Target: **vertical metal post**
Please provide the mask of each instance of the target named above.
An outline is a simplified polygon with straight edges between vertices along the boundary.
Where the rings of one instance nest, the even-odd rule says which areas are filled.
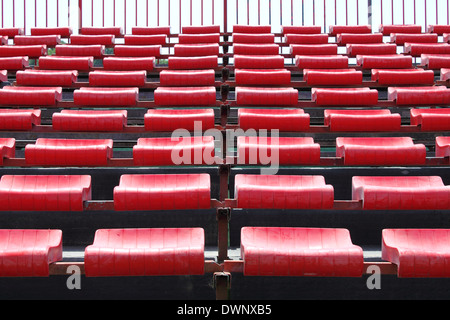
[[[79,33],[81,33],[82,25],[83,21],[82,23],[82,0],[78,0],[78,7],[79,15],[78,13],[79,27]]]
[[[224,33],[227,33],[228,31],[228,13],[227,15],[228,9],[228,1],[226,0],[224,0],[223,11],[224,27]]]
[[[368,0],[368,23],[371,27],[371,29],[373,29],[372,10],[372,0]]]

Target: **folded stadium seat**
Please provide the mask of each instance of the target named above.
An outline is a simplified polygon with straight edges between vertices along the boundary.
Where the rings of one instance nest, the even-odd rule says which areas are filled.
[[[156,105],[161,106],[214,106],[216,103],[216,88],[211,86],[207,87],[158,87],[154,92],[154,100]]]
[[[429,86],[425,87],[388,87],[388,101],[395,101],[396,105],[448,105],[450,102],[450,89],[444,86]]]
[[[363,82],[363,75],[361,71],[357,71],[354,69],[303,69],[303,78],[309,86],[322,85],[336,85],[340,86],[351,85],[361,85]]]
[[[99,88],[83,87],[79,89],[74,90],[73,97],[74,104],[80,106],[134,106],[138,102],[139,90],[137,87],[115,88]]]
[[[416,126],[420,127],[421,131],[450,131],[450,109],[443,108],[441,109],[410,109],[410,121],[412,126]]]
[[[169,36],[171,33],[171,28],[170,26],[164,27],[165,26],[155,27],[139,27],[135,26],[137,27],[132,27],[132,35],[161,35],[163,34]]]
[[[3,175],[0,181],[0,211],[46,211],[50,212],[57,211],[83,211],[85,201],[91,200],[91,177],[88,175]]]
[[[165,35],[125,35],[124,38],[124,44],[127,45],[163,45],[167,43],[167,36]]]
[[[450,277],[450,270],[448,266],[448,262],[450,258],[449,239],[449,234],[450,230],[446,229],[384,229],[382,232],[382,259],[397,265],[397,276],[400,278],[446,278]]]
[[[331,44],[311,45],[291,44],[290,47],[290,53],[292,56],[301,55],[307,56],[312,55],[337,55],[338,53],[338,48],[337,44]]]
[[[13,39],[15,36],[20,35],[24,35],[24,28],[12,27],[14,28],[0,28],[0,36],[6,36],[10,39]]]
[[[28,69],[23,71],[17,71],[16,76],[16,82],[18,86],[54,86],[69,87],[73,85],[77,80],[78,75],[78,71],[72,70],[32,70]]]
[[[30,229],[26,230],[22,229],[6,230],[4,229],[0,231],[0,261],[3,261],[0,265],[0,277],[49,277],[49,264],[63,260],[62,239],[62,230],[42,230]]]
[[[0,47],[0,57],[19,57],[26,56],[30,58],[38,58],[47,55],[47,45],[28,45],[24,46],[14,45],[5,45]]]
[[[82,27],[80,31],[80,34],[85,35],[114,35],[115,37],[119,37],[123,36],[123,29],[120,27]]]
[[[0,82],[4,82],[8,80],[8,75],[7,77],[8,71],[9,70],[0,70]]]
[[[34,144],[27,144],[25,148],[25,159],[27,164],[35,166],[37,165],[48,166],[106,166],[109,160],[113,155],[113,139],[98,140],[90,139],[52,139],[38,138]]]
[[[32,36],[56,35],[58,35],[62,38],[68,38],[72,35],[73,31],[72,27],[33,27],[29,29]]]
[[[5,131],[9,130],[20,131],[27,131],[32,130],[33,126],[41,124],[41,110],[37,109],[0,109],[0,130]]]
[[[394,85],[398,84],[413,85],[417,85],[421,84],[426,85],[434,85],[434,73],[432,70],[414,69],[389,69],[385,70],[377,69],[372,69],[372,81],[376,81],[379,85]]]
[[[172,70],[187,70],[210,69],[214,69],[218,67],[218,56],[208,56],[192,57],[188,57],[170,56],[168,59],[168,68]]]
[[[359,66],[363,69],[413,69],[413,60],[411,56],[407,56],[394,54],[394,55],[356,55],[357,62],[357,66]]]
[[[0,138],[0,166],[4,165],[3,164],[3,159],[6,158],[14,158],[15,156],[15,139],[13,138]]]
[[[282,87],[278,88],[274,87],[267,88],[269,87],[260,88],[262,87],[236,87],[235,91],[236,101],[237,105],[241,106],[250,105],[277,105],[292,106],[297,105],[298,101],[298,90],[291,88],[286,88]]]
[[[0,36],[0,45],[7,45],[8,43],[8,37],[6,36]]]
[[[182,34],[220,34],[221,30],[220,29],[220,25],[206,25],[196,26],[190,25],[192,26],[183,26],[182,29]]]
[[[440,80],[443,81],[448,81],[450,78],[450,68],[441,68],[440,73]]]
[[[393,55],[397,54],[397,45],[388,43],[381,43],[377,44],[346,44],[346,52],[349,57],[355,57],[359,55]]]
[[[127,110],[61,110],[61,113],[53,113],[52,122],[53,129],[58,131],[89,132],[107,132],[122,131],[127,124]]]
[[[70,44],[73,45],[96,45],[113,46],[115,43],[115,36],[113,35],[71,35],[70,38]]]
[[[414,144],[412,138],[408,137],[347,137],[343,138],[336,138],[336,158],[343,158],[345,165],[424,165],[426,161],[426,147],[422,144]]]
[[[174,56],[183,57],[192,57],[213,56],[219,56],[220,50],[219,44],[215,43],[205,44],[174,44]]]
[[[234,55],[251,55],[249,56],[258,55],[263,55],[270,56],[279,55],[280,51],[280,46],[277,44],[260,44],[256,45],[252,44],[237,43],[233,44],[233,51]]]
[[[339,34],[345,33],[362,34],[368,34],[372,33],[372,27],[369,25],[333,25],[329,26],[329,32],[331,36],[336,36]]]
[[[104,70],[117,71],[140,71],[138,70],[150,71],[154,70],[155,64],[155,57],[119,57],[121,58],[115,57],[105,57],[103,60],[103,66]]]
[[[89,74],[89,85],[93,87],[128,87],[126,86],[135,87],[144,87],[146,83],[147,75],[147,71],[91,71]]]
[[[284,69],[284,64],[285,62],[283,56],[279,55],[270,55],[272,56],[264,55],[234,55],[234,65],[236,69]]]
[[[438,43],[438,35],[436,34],[401,34],[403,33],[397,34],[395,33],[390,35],[390,41],[398,45],[404,45],[406,42],[411,43]]]
[[[264,34],[268,34],[272,33],[271,29],[273,28],[269,25],[233,25],[232,33],[245,33]]]
[[[243,276],[273,276],[326,277],[362,277],[364,266],[363,250],[352,243],[349,231],[345,229],[305,228],[252,227],[244,227],[241,231],[241,258],[244,263]]]
[[[383,24],[379,26],[379,32],[383,34],[385,36],[389,36],[393,33],[412,34],[418,34],[422,33],[422,26],[420,25],[383,25]]]
[[[239,136],[237,140],[237,164],[262,165],[312,165],[320,163],[320,144],[314,143],[314,139],[310,137],[279,137],[275,138],[271,137]],[[268,163],[273,160],[277,163]],[[276,160],[272,159],[276,156]]]
[[[369,105],[378,105],[378,91],[373,89],[367,88],[311,88],[312,97],[312,101],[319,105],[327,105],[331,106],[336,105],[336,106],[341,105],[341,106],[348,105],[362,105],[360,106]]]
[[[364,44],[383,43],[383,35],[380,33],[364,34],[345,33],[341,33],[336,36],[336,41],[338,45],[357,44]]]
[[[365,110],[349,110],[324,110],[324,125],[330,128],[330,132],[393,132],[400,131],[401,127],[401,117],[399,113],[392,114],[389,109]]]
[[[145,115],[144,120],[146,131],[161,132],[172,132],[178,129],[184,129],[190,131],[194,131],[197,127],[201,127],[201,131],[205,131],[214,128],[215,124],[214,111],[213,109],[149,109]]]
[[[278,130],[281,132],[307,132],[310,128],[310,114],[305,113],[303,109],[252,109],[238,108],[238,116],[239,128],[246,130],[252,129],[259,130],[263,129],[270,130]]]
[[[39,58],[39,69],[46,70],[70,70],[85,71],[89,71],[93,66],[94,61],[94,57],[90,56],[83,57],[63,56],[46,56]]]
[[[160,72],[160,86],[186,86],[187,83],[191,86],[215,86],[215,73],[213,69],[208,69],[206,70],[164,70]]]
[[[283,35],[290,34],[321,34],[322,32],[322,27],[320,26],[281,26],[281,32]]]
[[[289,85],[291,81],[291,72],[286,69],[235,69],[235,79],[236,85],[272,85],[276,86],[281,85]]]
[[[328,44],[328,35],[326,34],[285,34],[285,42],[288,44]]]
[[[105,53],[105,46],[101,45],[57,45],[55,48],[55,56],[70,56],[87,57],[102,58]]]
[[[443,36],[443,42],[448,43],[450,42],[450,34],[448,33],[444,33]]]
[[[237,201],[237,208],[260,209],[329,209],[333,208],[334,200],[334,190],[333,186],[325,184],[325,180],[323,176],[304,176],[282,175],[255,175],[239,174],[235,176],[235,189],[234,196]]]
[[[21,87],[7,86],[0,90],[0,101],[1,105],[11,105],[18,106],[22,105],[33,106],[54,106],[57,102],[62,100],[62,87]]]
[[[220,33],[216,33],[218,34],[179,34],[178,39],[179,43],[182,44],[209,44],[214,43],[218,44],[220,41]]]
[[[215,154],[214,149],[214,137],[210,136],[205,136],[201,137],[180,137],[158,138],[142,138],[138,139],[137,144],[133,148],[133,155],[134,163],[139,166],[163,166],[186,165],[202,165],[213,164]]]
[[[446,43],[427,43],[423,44],[419,43],[405,43],[404,46],[404,54],[408,54],[412,56],[413,57],[419,57],[423,54],[450,54],[450,44]]]
[[[19,35],[14,38],[14,45],[28,46],[29,45],[45,45],[48,47],[54,47],[57,45],[61,44],[61,36],[57,35],[33,36]]]
[[[152,57],[159,58],[161,55],[161,51],[162,45],[138,45],[134,46],[128,45],[116,45],[114,49],[114,55],[117,57]]]
[[[167,228],[165,229],[101,229],[96,231],[93,244],[85,248],[85,271],[86,277],[143,276],[204,275],[204,247],[205,243],[204,236],[204,230],[200,228]]]
[[[355,176],[352,180],[352,199],[362,201],[363,209],[368,210],[448,210],[450,207],[450,186],[445,186],[441,178],[437,176],[385,176],[363,177]]]
[[[450,68],[450,54],[445,55],[445,54],[441,55],[437,54],[422,54],[421,57],[421,66],[433,70],[437,70],[443,68]]]
[[[450,33],[450,25],[428,25],[427,28],[427,32],[430,33],[435,33],[442,36],[445,33]]]
[[[436,136],[435,147],[435,153],[436,157],[448,158],[450,155],[450,139],[449,137],[439,136],[437,138]]]
[[[349,67],[349,61],[348,57],[341,55],[295,55],[295,62],[296,66],[300,69],[345,69]]]
[[[201,209],[209,209],[211,206],[211,184],[209,174],[149,174],[147,175],[122,175],[120,179],[120,185],[114,188],[114,205],[116,211],[139,211],[162,210],[178,210]]]
[[[271,44],[275,43],[275,35],[271,33],[258,34],[250,33],[233,33],[232,36],[233,37],[232,42],[235,43],[257,44]]]

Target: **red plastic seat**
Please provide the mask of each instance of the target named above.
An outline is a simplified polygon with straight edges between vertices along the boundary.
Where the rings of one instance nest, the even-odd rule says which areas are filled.
[[[154,100],[156,105],[163,106],[210,106],[216,104],[216,91],[215,87],[158,87],[154,93]]]
[[[445,43],[449,43],[450,41],[450,34],[448,33],[444,33],[443,36],[443,42]]]
[[[362,277],[364,266],[363,250],[352,243],[349,231],[345,229],[301,228],[254,227],[244,227],[241,231],[241,257],[244,262],[244,276],[274,276],[327,277]]]
[[[180,229],[169,228],[165,229],[101,229],[96,231],[93,244],[85,248],[85,271],[86,277],[142,276],[198,275],[204,275],[204,230],[200,228],[186,228]]]
[[[341,86],[348,85],[361,85],[363,81],[363,75],[361,71],[357,71],[353,69],[303,69],[303,75],[304,79],[308,85],[312,86],[321,85],[337,85]]]
[[[234,65],[236,69],[284,69],[284,60],[283,56],[279,55],[267,56],[269,55],[234,55]]]
[[[378,105],[378,91],[368,88],[311,88],[312,97],[312,101],[319,105],[362,105]]]
[[[383,43],[383,36],[381,33],[363,34],[345,33],[341,33],[336,36],[336,41],[339,45],[356,44],[366,44],[379,43]]]
[[[191,86],[215,86],[215,74],[214,70],[211,69],[207,70],[164,70],[160,72],[160,86],[185,86],[187,83]]]
[[[167,36],[163,34],[164,35],[125,35],[124,38],[124,44],[127,45],[163,45],[167,43]]]
[[[262,209],[332,209],[334,201],[334,188],[330,185],[326,185],[324,177],[320,176],[302,176],[280,175],[245,175],[239,174],[235,176],[235,191],[234,196],[237,201],[237,208]]]
[[[344,159],[344,165],[424,165],[426,161],[426,147],[422,144],[414,144],[412,138],[408,137],[359,137],[357,138],[349,137],[343,138],[336,138],[336,157]]]
[[[6,70],[0,70],[0,82],[4,82],[8,80],[8,71]]]
[[[8,43],[8,37],[6,36],[0,36],[0,45],[7,45]]]
[[[337,55],[338,53],[338,46],[335,44],[330,44],[312,45],[292,44],[288,47],[290,47],[290,53],[292,56],[303,55],[301,56],[319,55],[323,55],[327,56],[332,55]]]
[[[357,65],[364,69],[413,69],[413,60],[411,56],[398,55],[396,54],[394,55],[356,55],[357,61]]]
[[[300,69],[345,69],[349,67],[349,62],[348,57],[340,55],[309,55],[311,56],[303,55],[296,55],[295,60],[296,67]]]
[[[7,230],[0,230],[0,277],[49,277],[49,264],[63,260],[62,239],[62,230],[34,230],[30,229],[26,230],[21,229]]]
[[[80,31],[80,34],[85,35],[115,35],[113,36],[119,37],[123,36],[123,29],[120,27],[82,27]]]
[[[91,106],[134,106],[138,102],[139,90],[138,88],[129,87],[125,88],[96,88],[84,87],[74,91],[73,95],[74,103],[75,105],[84,106],[82,105]]]
[[[420,127],[421,131],[446,131],[450,130],[450,109],[445,108],[441,109],[410,109],[410,119],[411,125]]]
[[[95,87],[125,87],[129,86],[134,87],[144,87],[146,83],[147,75],[147,71],[93,71],[89,73],[89,85]]]
[[[444,86],[432,86],[427,87],[388,87],[388,100],[393,101],[398,105],[448,105],[450,102],[450,90]]]
[[[281,28],[281,32],[283,35],[290,34],[321,34],[322,30],[321,26],[282,26]]]
[[[218,67],[218,56],[212,56],[190,57],[186,57],[170,56],[168,60],[168,68],[172,70],[187,70],[210,69],[214,69]]]
[[[3,164],[3,159],[6,158],[14,158],[15,156],[15,139],[13,138],[0,138],[0,166],[4,165]]]
[[[8,70],[11,71],[22,70],[29,66],[29,58],[27,57],[3,57],[5,58],[0,58],[0,69]]]
[[[27,46],[9,45],[2,45],[4,46],[0,46],[0,57],[16,57],[27,56],[30,58],[39,58],[47,55],[47,46],[43,45],[31,45]]]
[[[314,139],[310,137],[280,137],[276,138],[270,137],[260,137],[240,136],[237,140],[237,155],[239,164],[262,165],[287,165],[320,164],[320,144],[314,143]],[[276,160],[276,163],[271,162]]]
[[[298,101],[298,90],[291,88],[278,88],[270,87],[272,88],[250,87],[236,87],[235,91],[236,101],[237,105],[243,106],[248,105],[282,105],[289,106],[297,105]]]
[[[113,35],[71,35],[70,38],[70,44],[73,45],[96,45],[113,46],[115,43],[115,36]]]
[[[126,57],[105,57],[103,60],[103,66],[104,70],[117,71],[140,71],[138,70],[150,71],[154,70],[155,62],[155,57],[132,57],[134,58]]]
[[[450,155],[450,139],[449,137],[439,136],[437,137],[436,138],[435,147],[435,151],[436,157],[449,157]]]
[[[357,176],[352,178],[352,200],[361,200],[363,204],[363,209],[370,210],[448,210],[450,207],[450,186],[445,186],[441,178],[437,176],[392,176],[360,177]]]
[[[406,43],[437,43],[438,41],[438,35],[436,34],[411,34],[395,33],[390,35],[391,42],[392,42],[398,45],[403,45]]]
[[[137,145],[133,147],[133,157],[135,165],[146,166],[163,166],[186,165],[202,165],[213,164],[215,155],[214,148],[214,137],[210,136],[202,137],[182,137],[160,138],[142,138],[138,139]]]
[[[17,35],[23,35],[24,33],[24,28],[12,27],[14,28],[0,28],[0,36],[6,36],[11,39],[12,39]]]
[[[54,35],[58,35],[62,38],[68,38],[72,35],[73,31],[72,27],[32,27],[30,30],[31,35],[34,36]]]
[[[52,123],[53,129],[59,131],[88,132],[107,132],[122,131],[127,123],[127,110],[63,110],[59,113],[54,113],[52,117]]]
[[[244,130],[254,129],[259,130],[263,129],[270,130],[278,130],[281,132],[307,132],[310,128],[310,115],[305,113],[303,109],[252,109],[238,108],[238,117],[239,127]]]
[[[285,34],[285,42],[288,44],[328,44],[328,35],[326,34]]]
[[[183,57],[191,57],[214,56],[219,56],[220,50],[219,44],[212,43],[210,44],[174,44],[174,56]]]
[[[426,44],[418,43],[405,43],[404,46],[404,53],[407,54],[411,55],[413,57],[419,57],[423,54],[450,54],[450,44],[444,43],[424,43]]]
[[[440,80],[443,81],[448,81],[450,78],[450,69],[448,68],[442,68],[440,71]]]
[[[272,32],[271,29],[273,28],[269,25],[233,25],[232,33],[249,33],[264,34],[268,34]]]
[[[43,106],[53,106],[62,99],[62,87],[21,87],[7,86],[0,90],[0,103],[3,105],[12,105]]]
[[[55,48],[55,56],[70,56],[87,57],[102,58],[105,53],[105,46],[101,45],[57,45]]]
[[[22,86],[60,86],[69,87],[73,85],[77,80],[78,75],[78,71],[48,70],[26,70],[24,71],[17,71],[16,76],[16,81],[17,85]]]
[[[93,66],[94,57],[90,57],[88,56],[84,57],[52,56],[48,56],[44,57],[39,57],[39,68],[46,70],[71,70],[86,71],[90,70]]]
[[[418,34],[422,33],[422,26],[420,25],[380,25],[379,30],[379,32],[383,34],[385,36],[389,36],[393,33],[412,34]]]
[[[385,109],[378,110],[324,110],[324,125],[330,128],[330,132],[391,132],[400,131],[401,125],[401,117],[399,113],[391,114],[391,110]]]
[[[9,175],[3,175],[0,181],[0,211],[47,211],[51,212],[56,211],[83,211],[84,205],[84,201],[91,200],[91,177],[87,175]]]
[[[58,35],[33,36],[20,35],[17,35],[14,39],[14,44],[17,45],[23,46],[38,45],[45,45],[48,47],[54,47],[57,45],[61,44],[61,37]]]
[[[192,26],[183,26],[182,29],[182,34],[220,34],[220,25],[208,25],[194,26],[190,25]]]
[[[215,33],[217,34],[179,34],[178,38],[180,44],[205,44],[214,43],[218,44],[220,41],[220,33]]]
[[[445,33],[449,33],[450,31],[450,25],[428,25],[427,28],[427,32],[430,33],[435,33],[439,35],[443,35]]]
[[[346,52],[349,57],[355,57],[359,55],[393,55],[397,54],[397,45],[393,44],[385,43],[379,43],[375,44],[346,44]]]
[[[170,26],[164,27],[166,26],[163,26],[159,27],[132,27],[132,34],[135,35],[159,35],[163,34],[167,36],[171,34],[171,28]]]
[[[27,131],[32,130],[33,126],[41,124],[41,110],[37,109],[27,110],[29,109],[0,109],[0,130],[4,131],[8,130],[23,131]]]
[[[426,71],[422,69],[387,69],[389,70],[372,69],[372,81],[376,81],[379,85],[393,85],[402,84],[417,85],[421,84],[426,85],[434,85],[434,73],[431,69]]]
[[[329,31],[330,35],[335,36],[339,34],[345,33],[362,34],[368,34],[372,33],[372,27],[369,25],[333,25],[329,26]]]
[[[120,179],[120,185],[114,188],[114,205],[116,211],[139,211],[162,210],[178,210],[201,209],[209,209],[211,206],[211,197],[210,193],[211,185],[209,174],[150,174],[148,175],[122,175]]]
[[[213,109],[178,109],[174,110],[170,109],[150,109],[145,116],[145,128],[147,131],[160,132],[172,132],[178,129],[184,129],[190,131],[200,131],[200,130],[196,130],[196,125],[201,126],[201,132],[214,128],[215,122]]]
[[[113,155],[113,139],[98,140],[90,139],[86,140],[76,139],[52,139],[38,138],[35,144],[28,144],[25,148],[25,157],[27,164],[31,165],[56,166],[94,166],[107,165],[109,160]]]
[[[285,69],[235,69],[235,80],[237,85],[289,85],[291,81],[291,72]]]
[[[159,58],[161,55],[161,51],[162,45],[137,45],[133,46],[129,45],[116,45],[114,51],[115,57],[152,57]]]
[[[237,43],[233,44],[233,51],[234,55],[263,55],[270,56],[279,55],[280,51],[279,47],[280,48],[278,44],[257,44],[259,45],[240,43]]]
[[[446,229],[384,229],[382,232],[382,259],[388,261],[397,265],[397,276],[400,278],[446,278],[450,277],[450,270],[449,265],[450,259],[449,236],[450,230]]]

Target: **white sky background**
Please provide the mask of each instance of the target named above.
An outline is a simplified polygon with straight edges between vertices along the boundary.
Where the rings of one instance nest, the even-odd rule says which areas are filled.
[[[327,32],[329,26],[334,24],[343,25],[357,25],[359,15],[359,24],[368,24],[367,6],[368,0],[346,0],[336,0],[337,5],[335,10],[335,0],[288,0],[228,0],[228,30],[230,32],[233,24],[258,24],[267,25],[272,24],[272,32],[280,32],[280,24],[287,25],[314,25],[325,25]],[[0,0],[4,11],[0,8],[1,15],[4,27],[13,27],[13,3],[15,9],[14,22],[16,27],[24,27],[24,6],[26,10],[26,35],[35,24],[41,27],[53,27],[57,25],[57,15],[61,26],[69,26],[69,20],[68,15],[70,2],[70,24],[76,34],[78,29],[78,0],[4,0]],[[447,24],[448,0],[394,0],[394,24],[402,24],[405,15],[405,24],[414,24],[414,2],[416,6],[416,24],[422,25],[425,32],[425,2],[426,4],[426,24]],[[148,26],[157,26],[157,0],[122,0],[116,0],[116,13],[115,22],[116,26],[124,26],[125,15],[124,8],[125,1],[127,5],[126,14],[126,33],[130,33],[133,26],[147,26],[147,1],[148,3]],[[103,26],[103,2],[105,3],[104,14],[104,26],[113,26],[113,0],[94,0],[91,8],[92,0],[83,0],[83,26],[91,26],[91,14],[94,10],[93,26]],[[192,25],[202,25],[201,6],[203,1],[203,25],[213,25],[212,14],[212,5],[214,1],[214,24],[219,24],[223,26],[223,0],[192,0]],[[373,6],[373,29],[378,32],[378,27],[381,23],[381,1],[383,8],[383,24],[392,24],[392,11],[391,0],[372,0]],[[170,0],[170,23],[173,33],[179,33],[179,25],[180,0]],[[169,16],[168,12],[169,0],[160,0],[160,26],[169,26]],[[182,12],[181,22],[182,26],[191,24],[190,0],[181,0]],[[436,21],[436,2],[438,6],[438,21]],[[35,1],[37,10],[37,22],[35,22]],[[46,4],[48,4],[48,18],[46,18]],[[247,2],[250,7],[250,14],[247,13]],[[59,2],[59,15],[57,11],[57,1]],[[291,21],[291,2],[293,9],[293,13]],[[261,9],[258,17],[258,2]],[[326,9],[324,22],[324,3]],[[136,3],[137,5],[137,22],[136,19]],[[402,9],[404,1],[405,13]],[[236,2],[239,9],[237,15]]]

